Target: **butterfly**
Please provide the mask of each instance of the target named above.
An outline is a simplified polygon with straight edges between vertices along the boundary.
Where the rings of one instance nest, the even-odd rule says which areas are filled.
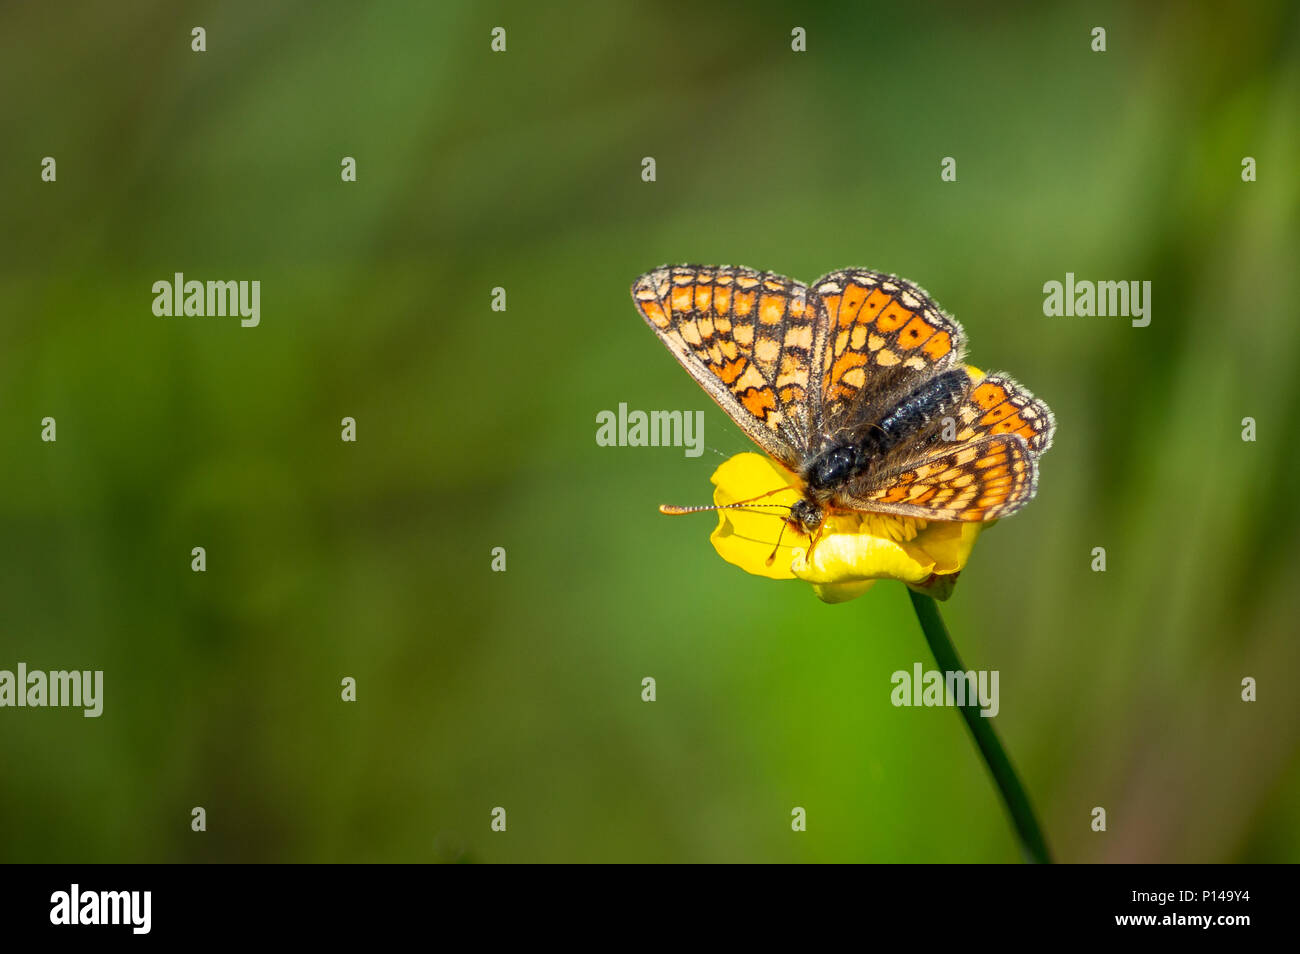
[[[831,510],[867,511],[937,521],[989,521],[1019,511],[1036,493],[1038,459],[1051,445],[1056,422],[1048,406],[1004,373],[983,374],[964,365],[965,337],[961,326],[915,284],[889,274],[856,268],[833,271],[808,286],[774,273],[733,266],[672,265],[646,272],[631,286],[638,311],[670,352],[726,413],[767,455],[798,476],[804,490],[787,517],[788,525],[811,536]],[[667,508],[667,513],[711,508]]]

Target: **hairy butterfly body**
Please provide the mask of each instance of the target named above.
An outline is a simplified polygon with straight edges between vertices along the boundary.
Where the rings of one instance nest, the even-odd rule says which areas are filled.
[[[963,365],[965,341],[961,326],[938,308],[924,291],[903,279],[861,268],[831,272],[809,286],[776,274],[737,266],[665,266],[640,276],[631,291],[643,318],[687,371],[761,449],[800,478],[805,491],[788,518],[795,528],[810,533],[820,526],[828,510],[869,511],[931,520],[990,521],[1014,512],[1034,497],[1038,457],[1050,446],[1055,424],[1049,407],[1003,373],[983,375]]]

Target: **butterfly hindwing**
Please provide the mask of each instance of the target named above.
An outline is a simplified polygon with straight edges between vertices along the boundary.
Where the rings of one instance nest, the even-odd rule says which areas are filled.
[[[681,364],[732,419],[770,456],[795,470],[808,452],[817,403],[809,384],[817,308],[809,302],[807,286],[776,274],[729,266],[716,267],[681,265],[660,268],[641,276],[633,286],[632,295],[643,317]]]
[[[1008,376],[999,372],[982,376],[973,375],[972,387],[968,399],[959,411],[960,424],[956,437],[956,442],[965,442],[983,434],[994,435],[1014,433],[1024,438],[1032,455],[1038,457],[1051,446],[1055,428],[1054,415],[1046,404]]]
[[[1033,498],[1037,482],[1037,463],[1025,438],[1014,432],[995,436],[989,435],[935,453],[892,470],[863,475],[835,502],[838,506],[859,510],[884,512],[930,520],[959,521],[988,521],[1009,515]]]

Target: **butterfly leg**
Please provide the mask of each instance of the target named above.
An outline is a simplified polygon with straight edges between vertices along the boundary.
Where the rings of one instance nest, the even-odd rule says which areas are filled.
[[[820,540],[824,532],[825,525],[824,523],[816,528],[809,536],[809,546],[805,558],[806,562],[811,563],[812,555],[817,544]]]

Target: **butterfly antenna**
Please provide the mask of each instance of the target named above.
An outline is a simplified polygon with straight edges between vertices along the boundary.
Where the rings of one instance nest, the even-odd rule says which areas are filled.
[[[805,561],[810,563],[815,547],[820,540],[824,530],[824,524],[818,527],[814,534],[810,535],[810,541],[808,550],[805,556]]]
[[[708,505],[684,506],[661,504],[658,508],[659,512],[666,515],[680,515],[693,513],[731,509],[747,509],[751,507],[775,507],[789,511],[793,507],[783,504],[757,504],[747,501],[743,501],[725,505]]]
[[[671,515],[677,515],[715,510],[737,508],[749,505],[780,492],[789,488],[778,488],[749,499],[735,502],[727,505],[716,505],[682,506],[664,504],[659,506],[659,511],[664,514]],[[788,505],[780,504],[758,504],[758,506],[773,506],[789,510],[793,509]]]

